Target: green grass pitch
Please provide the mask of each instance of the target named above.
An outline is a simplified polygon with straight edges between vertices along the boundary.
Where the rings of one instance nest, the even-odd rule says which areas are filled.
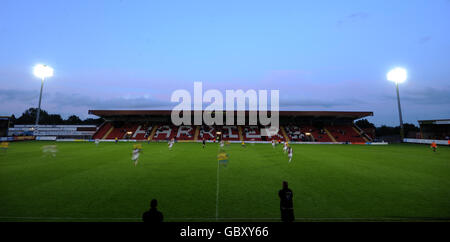
[[[131,161],[132,143],[100,143],[97,147],[94,143],[74,142],[12,142],[7,152],[0,150],[0,221],[139,221],[143,212],[148,209],[151,198],[157,198],[166,221],[279,221],[279,201],[277,194],[283,180],[287,180],[294,193],[294,206],[297,221],[364,220],[448,220],[450,216],[450,147],[439,147],[436,154],[426,145],[399,145],[377,146],[351,145],[293,145],[294,153],[293,161],[289,164],[280,144],[274,150],[270,144],[248,144],[245,149],[239,144],[232,144],[225,147],[230,157],[227,167],[218,166],[217,158],[218,144],[208,144],[204,150],[200,143],[176,143],[170,152],[166,143],[143,143],[143,151],[136,168]],[[59,149],[56,157],[44,156],[40,147],[54,143]]]

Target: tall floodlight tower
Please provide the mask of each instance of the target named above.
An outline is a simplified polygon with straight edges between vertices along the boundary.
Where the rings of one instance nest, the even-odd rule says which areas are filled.
[[[401,107],[399,92],[399,83],[402,83],[406,81],[407,77],[407,72],[405,69],[401,68],[395,68],[388,72],[387,77],[388,80],[394,82],[396,85],[397,100],[398,106],[400,125],[400,132],[401,140],[403,143],[404,135],[404,131],[402,114]]]
[[[41,107],[41,103],[43,88],[45,78],[52,77],[54,72],[52,68],[46,65],[39,64],[34,67],[34,71],[33,72],[35,76],[41,79],[41,87],[40,91],[39,102],[36,117],[35,126],[35,130],[37,129],[39,121]]]

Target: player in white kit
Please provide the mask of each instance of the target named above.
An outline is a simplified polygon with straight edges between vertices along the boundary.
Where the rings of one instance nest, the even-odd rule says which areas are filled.
[[[283,150],[285,154],[288,150],[288,145],[286,141],[285,140]]]
[[[275,148],[276,142],[275,144],[275,140],[272,139],[272,147]]]
[[[171,150],[173,146],[174,142],[174,139],[173,138],[169,141],[168,146],[169,150]]]
[[[138,161],[140,153],[140,149],[138,148],[134,148],[132,152],[132,161],[134,162],[134,166],[137,166]]]
[[[57,146],[55,145],[47,145],[42,147],[42,151],[44,155],[44,156],[51,155],[52,157],[56,157],[56,153],[58,152]]]
[[[289,147],[288,150],[289,164],[291,162],[293,154],[293,150],[292,147]]]

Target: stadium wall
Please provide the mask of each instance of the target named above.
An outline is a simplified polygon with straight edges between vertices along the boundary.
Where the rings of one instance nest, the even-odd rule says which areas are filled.
[[[423,139],[417,139],[405,138],[404,141],[405,143],[409,143],[426,144],[431,144],[433,141],[437,143],[435,144],[442,145],[450,146],[450,140],[441,140]]]
[[[322,144],[343,145],[347,144],[354,145],[387,145],[390,143],[384,142],[330,142],[287,142],[290,144]],[[176,143],[200,143],[203,141],[201,140],[176,140]],[[245,144],[254,144],[256,143],[269,144],[272,142],[270,141],[245,141]],[[135,140],[131,139],[129,140],[119,139],[118,142],[147,142],[149,141],[141,140]],[[167,140],[153,140],[149,142],[152,143],[167,143]],[[115,142],[115,140],[113,139],[103,139],[98,141],[102,142]],[[238,141],[228,140],[226,142],[239,144],[243,141]],[[75,140],[63,139],[59,139],[56,141],[73,141]],[[206,140],[207,143],[214,143],[214,141],[210,140]],[[96,141],[94,140],[84,140],[87,141]],[[220,142],[215,142],[218,143]]]

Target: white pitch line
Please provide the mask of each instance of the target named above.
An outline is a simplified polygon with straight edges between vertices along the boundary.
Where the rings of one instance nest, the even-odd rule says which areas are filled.
[[[218,213],[219,197],[219,159],[217,162],[217,178],[216,185],[217,183],[216,188],[216,220],[218,220]]]

